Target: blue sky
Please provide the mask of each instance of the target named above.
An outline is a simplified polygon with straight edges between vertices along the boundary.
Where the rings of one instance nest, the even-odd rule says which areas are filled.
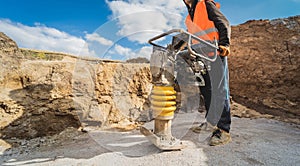
[[[123,60],[139,56],[149,57],[152,47],[147,44],[147,40],[158,33],[166,31],[173,28],[184,28],[183,24],[186,13],[185,5],[179,0],[126,0],[120,1],[105,0],[38,0],[0,0],[1,4],[0,9],[0,30],[16,41],[19,47],[55,51],[64,52],[79,55],[84,55],[95,56],[103,58]],[[221,5],[221,10],[228,18],[232,25],[240,24],[250,20],[284,18],[300,14],[300,0],[250,0],[246,1],[238,0],[218,0]]]

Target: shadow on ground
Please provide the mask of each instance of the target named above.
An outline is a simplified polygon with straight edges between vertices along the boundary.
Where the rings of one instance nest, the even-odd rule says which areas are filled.
[[[203,116],[196,112],[190,113],[182,113],[178,114],[172,129],[173,135],[182,140],[191,142],[190,146],[180,151],[160,151],[136,130],[128,132],[95,131],[89,131],[88,133],[75,136],[70,140],[58,145],[52,147],[42,146],[25,154],[17,155],[12,155],[4,161],[2,160],[3,165],[31,164],[46,165],[77,165],[79,164],[86,165],[177,165],[236,165],[297,165],[300,161],[298,157],[300,153],[300,131],[299,126],[268,119],[255,119],[233,118],[232,129],[231,133],[233,141],[229,144],[222,146],[212,147],[207,145],[207,139],[211,133],[206,133],[196,134],[189,130],[191,126],[191,117],[197,118],[192,125],[198,125]],[[151,122],[144,125],[148,127],[152,126]]]

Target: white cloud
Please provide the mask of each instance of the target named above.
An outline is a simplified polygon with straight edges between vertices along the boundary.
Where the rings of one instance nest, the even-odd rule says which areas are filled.
[[[107,34],[104,35],[99,33],[86,34],[84,38],[73,36],[65,32],[37,23],[33,26],[29,26],[13,22],[9,20],[0,19],[0,30],[13,39],[20,47],[27,48],[62,52],[74,54],[74,55],[103,56],[106,51],[110,49],[106,57],[112,57],[116,56],[125,59],[140,57],[150,57],[152,47],[127,48],[115,43],[126,37],[129,41],[144,44],[151,38],[159,33],[166,31],[173,28],[180,28],[183,22],[183,13],[186,14],[186,10],[182,1],[166,0],[112,0],[114,1],[106,0],[106,4],[108,5],[112,12],[111,18],[118,18],[112,21],[113,25],[116,30],[111,34],[110,38],[104,38]],[[104,31],[104,33],[109,33],[109,29]],[[111,24],[106,24],[112,26]]]
[[[117,54],[122,56],[129,57],[133,57],[135,55],[133,51],[129,48],[127,48],[117,44],[118,45],[115,45],[114,49]]]
[[[126,36],[129,40],[134,41],[141,43],[146,43],[150,37],[154,37],[153,33],[157,34],[174,28],[182,28],[183,18],[182,14],[185,13],[185,7],[182,1],[166,0],[152,1],[154,0],[131,0],[123,1],[119,0],[117,1],[106,1],[113,14],[112,13],[112,17],[118,18],[118,24],[120,27],[118,34],[121,36]],[[148,33],[152,31],[152,34]]]
[[[91,50],[88,45],[89,44],[85,44],[80,50],[80,51],[79,55],[82,56],[92,56],[96,57],[97,55],[95,51],[96,50]]]
[[[126,60],[139,57],[143,57],[149,59],[152,51],[152,47],[148,46],[145,46],[138,49],[134,50],[130,48],[124,47],[118,44],[116,44],[113,48],[113,49],[108,52],[110,54],[109,57],[113,58],[117,56],[122,58],[116,58],[119,59]]]
[[[87,41],[95,41],[102,45],[109,46],[113,45],[113,41],[106,39],[100,36],[98,35],[100,34],[94,33],[92,34],[86,34],[85,39],[86,37]]]
[[[48,27],[37,23],[35,26],[30,26],[24,25],[20,23],[16,23],[6,19],[0,19],[0,30],[10,37],[17,43],[19,47],[25,48],[45,50],[53,51],[62,52],[78,55],[82,53],[85,55],[93,55],[94,53],[89,51],[85,45],[86,43],[84,39],[73,36],[65,32],[60,31],[54,28]]]
[[[184,6],[185,8],[183,1],[167,0],[118,0],[115,0],[111,1],[106,1],[106,2],[109,6],[113,12],[113,16],[118,17],[124,15],[133,14],[138,12],[151,11],[163,11],[176,14],[180,14],[184,12]]]
[[[150,59],[150,56],[152,52],[152,47],[150,46],[145,46],[141,48],[135,57],[143,57],[149,59]]]

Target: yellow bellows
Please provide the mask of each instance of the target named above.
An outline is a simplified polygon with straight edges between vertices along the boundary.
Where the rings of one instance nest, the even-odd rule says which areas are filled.
[[[151,108],[156,119],[173,119],[174,115],[174,111],[176,110],[176,92],[172,86],[154,86],[152,90],[151,99]]]
[[[169,96],[156,96],[152,95],[151,98],[152,100],[161,101],[167,101],[176,100],[176,96],[175,95]]]
[[[157,101],[153,100],[152,102],[152,106],[167,108],[172,106],[176,105],[176,101]]]
[[[157,119],[168,119],[166,118],[171,119],[173,119],[174,113],[175,109],[176,111],[176,106],[168,107],[169,108],[157,107],[153,107],[152,105],[151,109],[153,110],[154,116]]]

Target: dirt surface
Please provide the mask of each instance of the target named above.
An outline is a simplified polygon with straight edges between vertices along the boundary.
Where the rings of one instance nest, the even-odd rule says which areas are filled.
[[[293,125],[274,120],[266,119],[255,119],[233,118],[231,134],[233,141],[227,145],[223,146],[213,147],[207,145],[207,139],[210,135],[210,131],[197,134],[188,129],[192,126],[197,125],[203,120],[204,114],[199,114],[197,111],[189,113],[179,113],[176,117],[173,124],[172,131],[173,135],[185,142],[189,146],[181,151],[162,151],[158,149],[136,130],[122,132],[91,130],[87,133],[82,133],[70,128],[62,133],[51,137],[46,137],[29,140],[10,140],[2,141],[2,152],[0,162],[1,165],[129,165],[214,165],[297,165],[300,161],[298,156],[300,155],[300,130],[298,125]],[[19,146],[9,149],[3,149],[3,143],[13,143]],[[144,125],[149,128],[153,127],[153,122],[149,122]]]
[[[232,27],[232,54],[229,58],[230,80],[231,94],[234,100],[247,107],[255,110],[263,114],[269,114],[280,117],[283,120],[292,119],[299,124],[300,106],[300,75],[299,70],[300,66],[300,16],[296,16],[285,19],[267,20],[253,20],[237,26]]]

